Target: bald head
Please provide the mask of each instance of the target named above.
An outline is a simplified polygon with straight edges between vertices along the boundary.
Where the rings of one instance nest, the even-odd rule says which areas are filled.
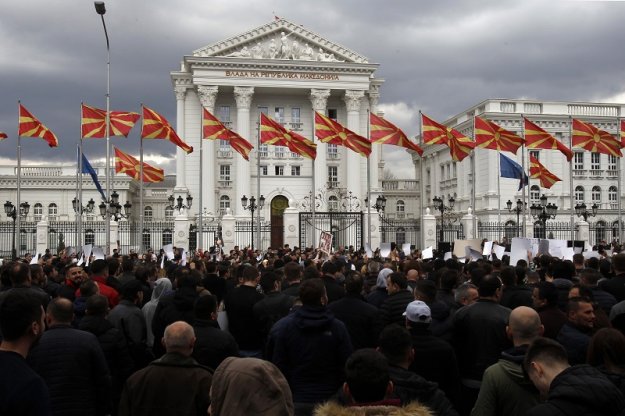
[[[406,277],[408,281],[415,281],[419,280],[419,275],[418,271],[414,269],[407,270]]]
[[[176,352],[187,356],[191,356],[196,339],[193,329],[189,324],[183,321],[178,321],[167,326],[164,332],[163,343],[167,353]]]
[[[537,337],[542,336],[544,329],[538,314],[534,309],[525,306],[521,306],[514,309],[509,316],[509,322],[506,330],[509,337],[511,337],[515,346],[529,344]]]

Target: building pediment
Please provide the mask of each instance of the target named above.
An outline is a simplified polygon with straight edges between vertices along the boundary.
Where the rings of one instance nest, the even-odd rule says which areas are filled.
[[[367,58],[353,51],[326,39],[317,34],[284,19],[277,19],[272,22],[226,40],[195,50],[192,56],[203,57],[226,57],[236,59],[267,59],[301,61],[340,62],[357,63],[368,63]]]

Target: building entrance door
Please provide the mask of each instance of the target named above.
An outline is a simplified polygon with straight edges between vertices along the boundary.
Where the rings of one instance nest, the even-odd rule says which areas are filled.
[[[283,246],[284,242],[284,220],[283,218],[285,209],[288,208],[288,199],[282,195],[278,195],[272,199],[271,204],[271,247],[275,249]]]

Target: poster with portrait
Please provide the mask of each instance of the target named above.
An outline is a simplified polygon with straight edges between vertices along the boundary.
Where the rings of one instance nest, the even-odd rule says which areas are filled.
[[[319,250],[328,254],[331,254],[333,236],[330,232],[322,231],[320,235],[319,244]]]

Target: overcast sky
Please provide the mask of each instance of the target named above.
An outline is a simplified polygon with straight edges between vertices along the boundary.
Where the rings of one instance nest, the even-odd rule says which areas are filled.
[[[461,1],[457,0],[417,1],[321,0],[301,2],[282,0],[249,1],[167,0],[107,0],[105,17],[111,43],[111,109],[139,111],[141,101],[175,123],[175,101],[169,72],[178,69],[182,57],[199,48],[233,36],[272,21],[274,14],[299,24],[380,64],[376,76],[387,79],[381,90],[380,106],[389,120],[401,126],[410,137],[418,133],[418,110],[441,121],[489,98],[625,102],[625,51],[623,47],[625,28],[625,1],[567,1],[501,0]],[[101,22],[91,0],[4,1],[0,13],[0,129],[10,136],[0,143],[0,164],[15,163],[18,99],[59,137],[60,147],[51,150],[43,140],[22,138],[24,163],[73,163],[80,130],[80,101],[105,109],[106,65],[106,45]],[[146,145],[146,160],[158,164],[174,174],[174,146],[167,142]],[[413,177],[410,159],[403,150],[385,146],[387,166],[398,163],[404,168],[395,175],[399,177]],[[137,125],[128,140],[113,138],[114,145],[137,155],[139,130]],[[87,140],[84,151],[93,162],[105,154],[103,141]]]

